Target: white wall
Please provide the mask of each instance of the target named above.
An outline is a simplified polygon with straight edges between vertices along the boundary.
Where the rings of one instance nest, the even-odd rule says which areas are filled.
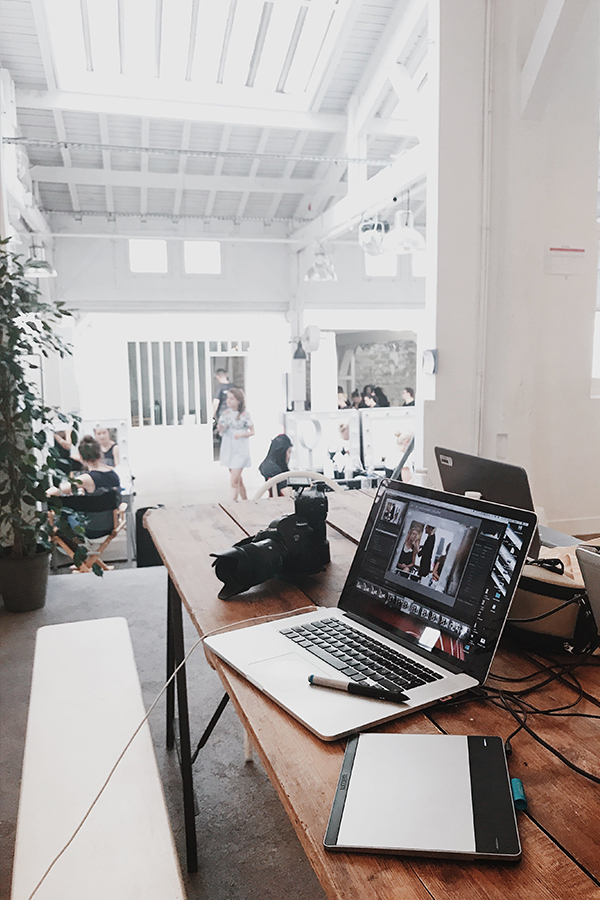
[[[596,194],[598,158],[598,5],[590,4],[573,40],[565,42],[559,69],[547,87],[547,102],[536,119],[521,117],[521,71],[543,6],[512,0],[488,4],[475,0],[457,0],[450,4],[435,0],[430,5],[431,38],[439,53],[440,112],[436,176],[439,180],[437,207],[429,217],[428,238],[438,243],[437,296],[427,298],[435,318],[440,370],[435,378],[435,398],[425,404],[425,452],[432,469],[432,447],[438,444],[520,464],[528,470],[536,503],[544,507],[551,525],[573,533],[600,531],[600,423],[598,401],[590,399],[592,342],[597,260]],[[548,248],[566,245],[586,250],[579,275],[550,275],[548,271]],[[490,11],[490,56],[486,58],[486,9]],[[485,91],[487,62],[491,91]]]

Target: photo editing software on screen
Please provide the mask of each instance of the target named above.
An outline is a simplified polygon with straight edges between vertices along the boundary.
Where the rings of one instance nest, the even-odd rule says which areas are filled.
[[[352,582],[349,586],[348,609],[352,609],[352,594],[359,591],[361,608],[369,619],[379,620],[412,643],[458,661],[465,661],[486,651],[495,641],[512,593],[513,581],[518,577],[517,562],[527,530],[527,523],[503,516],[468,510],[450,501],[446,504],[432,503],[421,497],[408,499],[405,495],[387,488],[377,504],[377,512]]]

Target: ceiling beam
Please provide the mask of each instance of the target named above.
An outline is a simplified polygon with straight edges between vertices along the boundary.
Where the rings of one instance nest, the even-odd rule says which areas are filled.
[[[333,195],[340,196],[346,191],[346,187],[339,184],[346,171],[347,166],[343,164],[336,164],[320,163],[315,175],[315,182],[313,188],[303,196],[294,213],[295,218],[307,218],[320,211]],[[339,156],[345,152],[345,137],[341,135],[334,135],[330,140],[327,150],[328,155]]]
[[[267,212],[267,218],[271,218],[275,216],[283,195],[282,191],[280,194],[275,194],[271,200],[270,206]],[[292,152],[292,156],[298,156],[301,152],[308,135],[307,133],[300,133],[295,142]],[[286,163],[282,176],[283,179],[287,180],[291,179],[292,174],[297,163],[295,160],[291,160]]]
[[[178,170],[178,175],[180,182],[176,189],[173,210],[173,216],[177,217],[180,212],[182,198],[185,182],[185,174],[188,156],[182,153],[179,159]],[[181,150],[189,149],[191,126],[189,121],[183,123],[181,143]]]
[[[218,105],[167,100],[149,100],[132,97],[120,97],[59,91],[30,91],[20,90],[16,92],[17,108],[89,112],[111,115],[145,116],[152,119],[157,119],[275,128],[313,132],[346,133],[347,119],[346,115],[265,109],[250,107],[222,106]],[[365,130],[372,134],[387,134],[406,136],[412,134],[410,122],[400,120],[389,120],[385,122],[369,121]]]
[[[99,116],[100,136],[103,144],[108,145],[109,141],[108,118],[104,113]],[[105,193],[106,205],[108,213],[114,213],[114,201],[112,185],[105,183]],[[102,150],[103,169],[106,171],[111,171],[111,155],[110,150]]]
[[[335,42],[334,47],[328,59],[327,64],[324,70],[317,90],[311,101],[311,109],[318,111],[331,84],[341,57],[346,48],[347,43],[359,15],[363,7],[363,0],[353,0],[347,13],[341,30]]]
[[[288,110],[188,102],[175,99],[151,99],[57,91],[22,91],[17,91],[17,106],[21,108],[90,112],[164,119],[250,126],[271,127],[311,131],[344,132],[346,128],[346,116],[337,114],[325,114]]]
[[[210,184],[209,193],[205,210],[205,214],[209,216],[212,214],[216,198],[217,191],[216,182],[216,178],[220,178],[224,162],[224,157],[218,157],[215,162],[214,175],[209,177]],[[222,152],[227,150],[232,128],[228,123],[223,129],[221,135],[219,148]]]
[[[372,215],[392,203],[392,198],[426,174],[426,156],[422,145],[418,145],[399,158],[391,165],[376,174],[363,185],[357,185],[356,189],[333,205],[312,222],[299,228],[292,236],[302,248],[319,241],[331,240],[351,228],[360,221],[363,215]]]
[[[148,171],[138,171],[68,167],[34,166],[30,170],[32,179],[41,183],[76,185],[96,185],[117,187],[158,188],[169,189],[225,191],[240,192],[246,191],[270,193],[306,193],[318,187],[320,183],[313,179],[288,177],[283,178],[258,177],[219,175],[198,175],[174,173],[156,173]],[[219,158],[216,162],[222,166],[223,159]]]
[[[56,130],[59,141],[66,141],[66,132],[62,112],[54,110],[53,114]],[[80,207],[76,184],[67,179],[65,182],[68,186],[72,208],[77,211]],[[64,168],[67,172],[72,167],[70,150],[64,147],[60,150]]]
[[[560,74],[561,63],[574,33],[579,26],[590,0],[547,0],[543,11],[521,74],[521,114],[523,118],[538,119],[542,116],[551,92]]]
[[[140,210],[142,218],[147,211],[148,205],[148,189],[149,185],[148,178],[148,162],[149,158],[147,153],[142,152],[140,160]],[[149,144],[150,123],[148,118],[144,117],[141,122],[141,140],[142,146],[147,147]]]
[[[388,80],[390,67],[396,64],[399,56],[419,23],[426,20],[428,0],[411,0],[407,8],[402,4],[398,4],[389,23],[353,96],[356,100],[356,109],[354,117],[354,126],[358,134],[364,128],[375,113]]]

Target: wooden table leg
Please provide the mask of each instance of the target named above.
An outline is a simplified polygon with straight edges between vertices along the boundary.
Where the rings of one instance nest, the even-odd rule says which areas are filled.
[[[176,675],[176,687],[179,721],[180,761],[183,790],[187,864],[188,873],[198,871],[196,831],[195,826],[195,811],[188,708],[186,671],[183,665]],[[170,629],[170,641],[172,648],[172,663],[175,669],[183,660],[185,656],[181,599],[170,577],[168,587],[168,598]],[[167,670],[169,666],[169,649],[167,649]],[[169,724],[167,730],[167,744],[169,739]],[[171,730],[173,720],[171,717]]]

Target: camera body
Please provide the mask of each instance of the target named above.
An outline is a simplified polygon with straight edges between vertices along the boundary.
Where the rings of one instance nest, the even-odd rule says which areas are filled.
[[[300,576],[312,575],[322,570],[330,561],[330,549],[326,534],[326,520],[328,504],[325,492],[317,486],[309,489],[300,488],[295,495],[295,513],[275,519],[263,530],[238,542],[226,551],[211,554],[215,559],[213,564],[217,576],[224,584],[218,595],[220,599],[227,600],[255,585],[274,577],[290,579]]]

